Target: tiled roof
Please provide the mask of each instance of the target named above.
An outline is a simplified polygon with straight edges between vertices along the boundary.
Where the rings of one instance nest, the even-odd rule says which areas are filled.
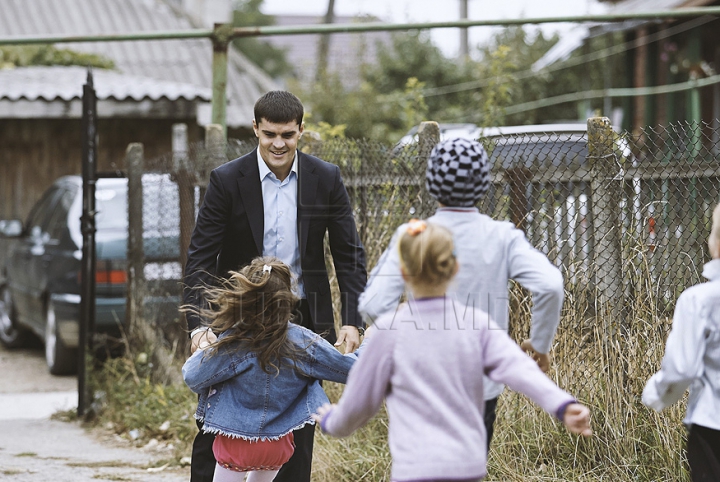
[[[3,0],[0,4],[0,36],[57,35],[86,35],[139,32],[144,31],[170,31],[185,30],[193,28],[189,20],[160,0]],[[73,43],[55,45],[60,48],[68,48],[76,51],[100,54],[113,60],[118,70],[123,74],[171,82],[181,82],[209,89],[212,85],[212,45],[209,39]],[[228,90],[227,123],[231,126],[251,126],[253,105],[256,99],[268,90],[276,89],[277,85],[267,74],[234,49],[230,49],[228,60]]]
[[[69,101],[82,98],[82,89],[87,77],[87,69],[79,66],[39,66],[0,70],[0,99],[15,100],[42,100],[49,101],[58,100]],[[190,84],[132,76],[113,71],[94,69],[93,74],[94,89],[99,100],[110,99],[120,101],[132,100],[139,101],[146,99],[157,100],[164,98],[171,100],[183,99],[191,101],[197,100],[207,102],[211,100],[212,94],[210,89]]]

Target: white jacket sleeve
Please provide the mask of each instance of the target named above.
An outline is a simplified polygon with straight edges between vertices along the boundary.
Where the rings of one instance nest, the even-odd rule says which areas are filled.
[[[705,353],[705,341],[707,322],[707,314],[698,309],[694,298],[691,294],[686,292],[679,297],[675,309],[672,328],[667,340],[666,347],[660,370],[649,379],[642,394],[642,402],[657,411],[661,410],[673,404],[679,400],[695,379],[699,378],[703,372],[703,360]]]
[[[406,229],[406,225],[402,225],[397,229],[388,246],[371,272],[365,289],[359,299],[359,311],[366,323],[371,324],[383,313],[396,310],[406,287],[401,275],[399,254],[397,244],[401,233]]]
[[[513,229],[508,247],[509,277],[531,292],[533,304],[532,308],[530,338],[534,349],[540,353],[548,353],[551,348],[553,339],[560,321],[560,317],[564,294],[563,280],[561,272],[543,253],[532,247],[522,231]]]

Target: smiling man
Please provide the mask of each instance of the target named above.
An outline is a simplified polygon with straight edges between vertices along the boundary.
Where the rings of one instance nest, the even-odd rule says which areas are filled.
[[[363,324],[357,309],[359,296],[366,284],[365,254],[359,239],[348,196],[337,166],[298,151],[297,146],[303,131],[304,106],[295,95],[286,91],[270,91],[255,103],[253,128],[258,140],[258,149],[213,170],[191,239],[185,272],[184,303],[200,307],[205,304],[202,287],[216,284],[234,270],[238,270],[257,256],[276,256],[290,267],[297,279],[297,294],[300,298],[298,322],[339,346],[345,344],[345,352],[353,352],[358,345]],[[296,451],[274,480],[282,482],[309,482],[315,426],[307,425],[294,432]],[[216,463],[212,449],[214,435],[200,431],[194,442],[191,469],[191,482],[212,482]],[[341,294],[342,308],[342,327],[336,337],[330,288],[325,262],[324,240],[327,233]],[[208,330],[198,316],[188,313],[187,319],[192,351],[214,341],[217,335]]]

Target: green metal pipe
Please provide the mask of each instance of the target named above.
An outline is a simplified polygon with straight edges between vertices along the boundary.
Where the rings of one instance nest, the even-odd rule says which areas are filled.
[[[228,48],[231,37],[232,27],[228,24],[215,24],[211,38],[213,45],[212,78],[212,100],[211,123],[221,125],[223,137],[227,140],[227,126],[226,119],[227,97],[228,52]]]
[[[488,20],[463,20],[440,22],[393,24],[375,22],[346,24],[327,24],[287,26],[237,27],[232,34],[236,37],[274,35],[345,33],[376,31],[411,30],[420,29],[447,28],[463,28],[485,26],[504,26],[553,23],[615,22],[629,20],[642,20],[667,19],[693,17],[709,15],[720,15],[720,7],[697,7],[651,12],[641,12],[618,14],[610,14],[575,16],[540,17]]]
[[[101,34],[77,36],[73,35],[22,36],[8,37],[0,37],[0,45],[20,45],[43,44],[66,43],[93,42],[120,41],[159,40],[189,39],[196,38],[210,38],[213,34],[213,30],[205,29],[192,29],[194,30],[172,31],[138,32],[122,34]]]
[[[211,123],[221,125],[223,132],[223,136],[227,138],[226,114],[227,98],[227,61],[228,57],[227,44],[221,45],[214,44],[213,52],[212,75],[212,104]]]
[[[284,26],[238,27],[229,32],[230,38],[278,35],[345,33],[356,33],[374,31],[392,31],[443,28],[463,28],[487,26],[506,26],[532,24],[557,23],[612,22],[628,20],[653,20],[683,18],[710,15],[720,15],[720,7],[696,7],[650,12],[572,16],[541,17],[486,20],[462,20],[443,22],[415,23],[400,24],[375,22],[371,23],[332,24]],[[139,32],[124,34],[118,34],[77,36],[57,35],[4,37],[0,38],[0,45],[20,45],[107,41],[170,40],[168,39],[212,38],[216,30],[204,29],[194,29],[192,30],[156,32]]]
[[[720,83],[720,75],[715,75],[706,78],[694,80],[676,84],[650,87],[632,88],[601,89],[562,95],[544,99],[518,104],[505,108],[505,114],[510,115],[559,104],[573,102],[577,102],[582,100],[609,97],[618,97],[616,98],[665,94],[686,91],[696,89],[710,85]]]

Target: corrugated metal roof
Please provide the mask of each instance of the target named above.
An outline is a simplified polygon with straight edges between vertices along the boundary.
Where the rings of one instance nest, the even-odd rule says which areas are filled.
[[[0,98],[14,101],[22,99],[27,100],[42,100],[49,101],[58,100],[69,101],[82,98],[82,89],[87,77],[87,69],[79,66],[37,66],[0,70]],[[93,73],[93,80],[96,93],[99,100],[111,99],[121,101],[131,100],[138,101],[146,99],[157,100],[164,98],[171,100],[183,99],[191,101],[210,101],[212,96],[210,89],[190,84],[132,76],[109,70],[95,69]]]
[[[0,6],[0,36],[29,35],[85,35],[123,33],[146,31],[173,31],[193,28],[188,18],[174,10],[160,0],[3,0]],[[56,47],[103,55],[113,60],[118,70],[123,74],[171,82],[182,82],[208,89],[212,88],[212,45],[209,39],[103,42],[60,44]],[[229,126],[251,126],[254,102],[265,92],[278,88],[277,84],[259,68],[234,49],[230,49],[228,60],[228,91],[227,122]]]
[[[702,6],[712,4],[714,0],[626,0],[616,4],[610,8],[611,13],[621,13],[644,12],[666,10],[692,6]]]

